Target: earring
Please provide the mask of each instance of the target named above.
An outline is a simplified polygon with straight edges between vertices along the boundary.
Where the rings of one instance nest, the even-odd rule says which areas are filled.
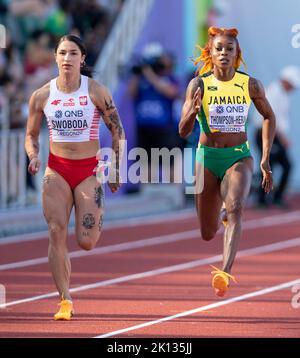
[[[86,62],[84,60],[81,64],[81,67],[85,67],[86,66]]]

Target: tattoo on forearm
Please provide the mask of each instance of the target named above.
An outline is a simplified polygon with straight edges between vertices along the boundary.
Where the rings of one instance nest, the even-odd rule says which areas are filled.
[[[107,127],[111,132],[113,128],[112,123],[108,122],[107,124],[106,122]]]
[[[102,185],[101,185],[97,188],[95,188],[95,201],[98,207],[99,208],[103,208],[104,206],[104,193]]]
[[[90,237],[89,232],[82,232],[82,236],[85,237],[89,237],[89,235]]]
[[[100,216],[98,227],[100,232],[102,230],[103,222],[103,215]]]
[[[118,170],[120,169],[120,159],[122,156],[123,151],[122,144],[121,144],[119,139],[118,138],[114,138],[112,142],[112,147],[114,155],[112,161],[113,167]]]
[[[93,215],[94,214],[88,213],[83,215],[83,219],[82,224],[85,229],[92,229],[95,225],[95,219]]]
[[[107,127],[111,132],[115,132],[116,131],[120,139],[122,136],[124,131],[119,115],[117,110],[115,110],[115,111],[105,116],[105,114],[104,113],[103,118]]]
[[[108,100],[104,99],[107,112],[109,110],[114,110],[116,108],[113,103],[113,100],[111,98]]]
[[[118,136],[121,137],[122,137],[123,132],[123,128],[117,111],[114,112],[109,115],[109,116],[111,127],[112,130],[112,126],[116,128],[118,132]]]

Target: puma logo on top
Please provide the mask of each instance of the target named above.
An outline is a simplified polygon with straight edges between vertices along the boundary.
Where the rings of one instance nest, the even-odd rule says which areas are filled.
[[[244,83],[245,85],[244,81],[242,85],[240,85],[236,83],[233,85],[240,88],[244,91]]]

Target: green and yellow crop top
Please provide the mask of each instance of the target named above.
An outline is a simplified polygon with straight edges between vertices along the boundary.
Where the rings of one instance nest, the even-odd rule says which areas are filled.
[[[234,77],[229,81],[221,81],[217,80],[211,71],[201,76],[204,84],[204,94],[202,100],[202,107],[200,112],[197,117],[200,124],[201,131],[208,133],[220,132],[231,133],[247,132],[247,120],[249,108],[251,104],[251,100],[248,87],[249,77],[248,75],[242,72],[236,71]]]

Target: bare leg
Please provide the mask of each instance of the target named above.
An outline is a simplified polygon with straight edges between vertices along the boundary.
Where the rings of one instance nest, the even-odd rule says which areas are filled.
[[[252,158],[246,158],[238,162],[228,169],[221,184],[221,190],[222,196],[225,202],[227,212],[228,224],[225,230],[224,237],[223,266],[223,271],[230,273],[238,248],[239,241],[241,236],[242,228],[241,222],[242,218],[242,212],[248,196],[250,188],[253,170],[253,162]]]
[[[48,259],[51,272],[58,291],[61,297],[71,300],[71,296],[69,291],[69,287],[71,270],[71,263],[68,255],[67,244],[68,229],[67,228],[71,211],[73,204],[72,192],[69,186],[63,178],[57,173],[49,168],[47,167],[43,181],[43,205],[44,215],[48,224],[49,236]]]
[[[79,246],[85,250],[90,250],[95,247],[100,237],[102,229],[104,209],[104,190],[103,185],[99,184],[94,176],[91,176],[87,178],[76,187],[74,191],[76,226],[76,236]]]
[[[203,184],[203,188],[201,191],[202,185],[198,182],[201,181],[201,175],[198,174],[201,169],[201,165],[196,162],[196,188],[198,188],[198,194],[195,194],[195,198],[197,213],[199,219],[202,239],[206,241],[213,239],[219,227],[220,223],[220,209],[222,204],[222,200],[220,190],[220,182],[218,178],[212,174],[209,170],[205,168],[203,177],[204,181]]]

